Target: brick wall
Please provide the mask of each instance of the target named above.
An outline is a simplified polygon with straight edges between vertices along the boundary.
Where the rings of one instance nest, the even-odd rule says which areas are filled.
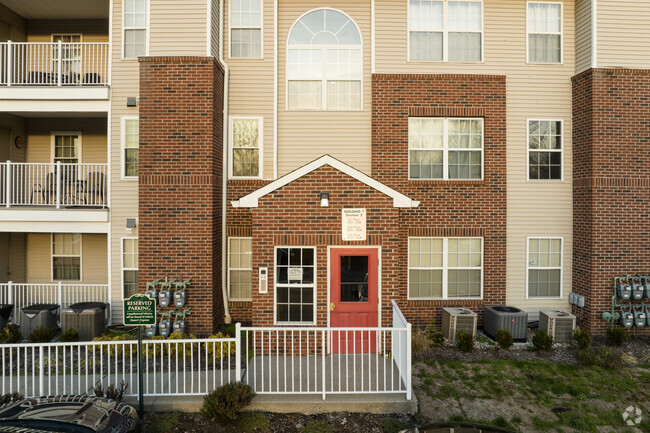
[[[597,334],[603,334],[609,323],[601,319],[602,312],[610,310],[614,277],[639,273],[650,274],[650,226],[647,221],[650,214],[650,119],[650,70],[596,69],[586,71],[573,78],[573,147],[574,157],[573,170],[574,230],[573,291],[586,297],[585,308],[573,307],[573,312],[578,315],[580,325]],[[649,329],[644,328],[641,332],[648,333]]]
[[[145,283],[164,276],[190,278],[192,282],[187,294],[187,306],[193,308],[188,320],[188,331],[200,335],[208,335],[223,319],[223,305],[221,289],[222,157],[223,71],[215,58],[199,57],[140,57],[140,75],[139,226],[139,287],[144,292]]]
[[[505,303],[506,282],[506,80],[505,76],[479,75],[406,75],[374,74],[373,80],[372,147],[372,177],[421,203],[419,208],[401,212],[398,273],[394,276],[395,296],[401,299],[400,307],[409,321],[424,323],[434,319],[440,321],[442,306],[464,306],[480,312],[479,322],[482,323],[482,306]],[[483,299],[463,301],[407,301],[408,236],[476,236],[484,239]],[[423,117],[479,117],[484,119],[484,179],[473,181],[433,180],[408,180],[408,120],[410,116]]]

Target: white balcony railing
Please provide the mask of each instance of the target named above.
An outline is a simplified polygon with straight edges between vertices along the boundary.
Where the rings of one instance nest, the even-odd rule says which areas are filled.
[[[19,324],[20,320],[20,311],[24,307],[36,304],[58,304],[62,309],[79,302],[102,302],[110,305],[110,293],[108,284],[93,284],[71,283],[19,283],[10,282],[6,283],[0,283],[0,304],[10,304],[14,306],[13,313],[13,322]],[[111,314],[109,309],[107,314]]]
[[[17,42],[0,42],[0,86],[108,86],[109,47],[108,43],[66,43],[62,42],[46,43],[39,43]]]
[[[0,207],[29,206],[72,207],[97,207],[104,208],[108,206],[107,187],[107,164],[39,163],[15,163],[8,161],[0,164]]]

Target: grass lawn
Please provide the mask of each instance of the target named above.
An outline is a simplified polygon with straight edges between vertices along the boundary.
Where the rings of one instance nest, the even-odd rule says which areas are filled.
[[[532,432],[650,432],[650,365],[629,367],[613,370],[539,361],[486,360],[472,362],[427,360],[415,364],[413,374],[414,386],[419,402],[423,422],[444,421],[467,421],[482,422],[510,428],[523,433]],[[623,419],[623,412],[630,406],[640,407],[643,412],[641,425],[629,427]]]

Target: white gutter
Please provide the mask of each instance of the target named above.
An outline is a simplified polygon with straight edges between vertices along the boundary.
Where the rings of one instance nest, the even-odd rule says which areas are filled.
[[[597,55],[597,38],[598,34],[597,27],[597,0],[592,0],[591,3],[591,68],[598,68]]]
[[[229,297],[227,285],[227,218],[227,188],[228,166],[228,131],[229,118],[228,114],[229,108],[229,69],[223,57],[224,34],[223,30],[224,16],[224,0],[220,0],[220,8],[219,29],[220,33],[219,56],[219,62],[223,67],[225,72],[224,76],[223,129],[222,182],[222,269],[221,281],[224,310],[224,324],[230,324],[232,320],[229,309]]]
[[[273,153],[273,180],[278,179],[278,0],[274,0],[274,95],[273,108],[274,112],[273,119],[274,124],[273,129],[274,140]]]

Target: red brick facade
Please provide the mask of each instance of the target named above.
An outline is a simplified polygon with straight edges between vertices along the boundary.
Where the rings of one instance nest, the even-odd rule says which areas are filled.
[[[188,320],[188,331],[200,335],[208,335],[223,321],[223,302],[221,288],[222,203],[223,159],[223,70],[214,58],[200,57],[140,57],[140,76],[139,225],[139,287],[144,292],[145,283],[164,276],[189,278],[193,280],[187,292],[187,306],[193,308]]]
[[[328,273],[327,246],[368,245],[381,247],[381,315],[384,326],[391,321],[391,301],[395,300],[409,320],[419,324],[439,319],[442,306],[463,305],[481,312],[484,304],[501,304],[505,303],[506,225],[506,111],[505,78],[501,76],[427,75],[374,75],[373,81],[372,156],[372,178],[421,203],[416,209],[394,208],[392,198],[329,166],[324,166],[261,198],[258,207],[249,210],[228,206],[228,236],[253,236],[253,285],[252,320],[255,325],[273,325],[274,310],[274,246],[316,246],[317,325],[327,325]],[[470,181],[409,181],[408,176],[408,116],[455,117],[479,117],[484,119],[484,180]],[[407,301],[408,236],[482,237],[484,241],[483,300]],[[341,210],[345,208],[365,208],[367,212],[367,240],[363,242],[342,242]],[[229,181],[229,200],[235,200],[265,185],[265,181]],[[269,271],[269,294],[261,295],[258,291],[257,269],[266,266]],[[231,306],[232,318],[246,317],[246,304]],[[320,191],[329,192],[330,206],[322,209],[319,204]]]
[[[650,101],[650,70],[612,69],[596,69],[584,72],[573,78],[573,143],[574,161],[573,165],[574,239],[573,268],[573,291],[585,297],[585,308],[573,307],[573,312],[578,315],[580,325],[597,334],[603,334],[609,323],[601,319],[603,311],[610,311],[614,277],[640,273],[650,274],[650,226],[648,222],[650,203]],[[636,331],[648,333],[648,327]]]

